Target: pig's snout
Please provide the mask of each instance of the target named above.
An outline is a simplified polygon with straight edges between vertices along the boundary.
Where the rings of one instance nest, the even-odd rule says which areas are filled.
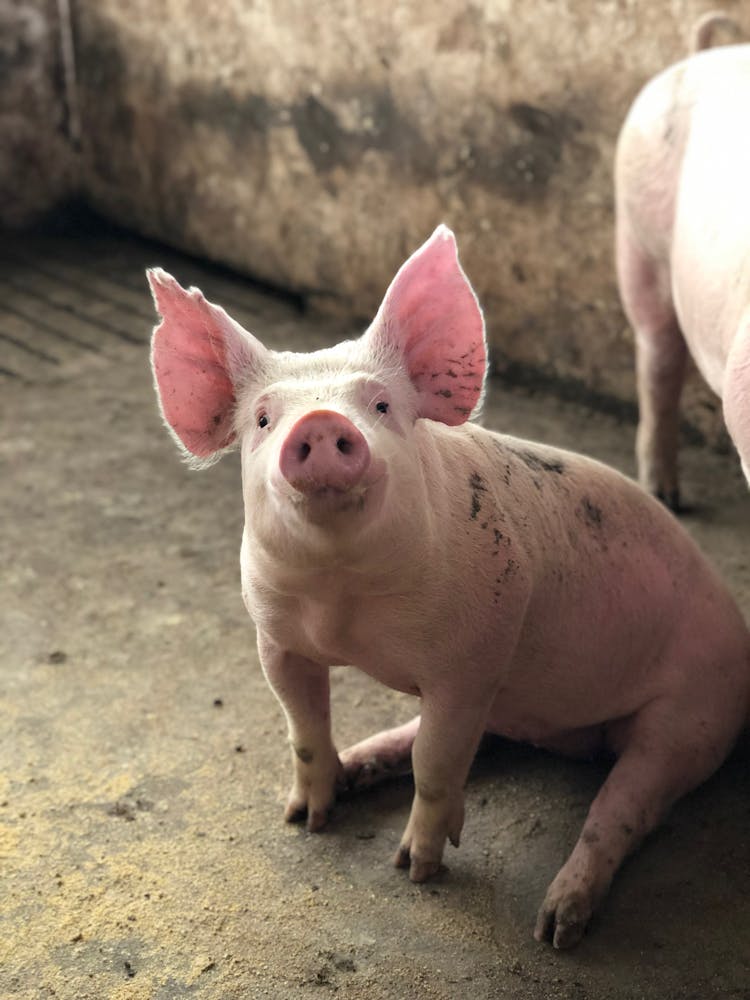
[[[356,486],[362,479],[370,463],[370,450],[364,436],[346,417],[333,411],[319,410],[306,414],[293,427],[282,445],[279,462],[281,473],[294,489],[305,494],[312,494],[328,489],[345,492]]]

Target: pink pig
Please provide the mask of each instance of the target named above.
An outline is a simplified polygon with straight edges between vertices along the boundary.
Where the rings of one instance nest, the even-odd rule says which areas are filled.
[[[583,757],[607,749],[618,758],[591,809],[573,853],[549,887],[534,934],[564,948],[576,943],[620,864],[680,796],[707,778],[723,760],[748,716],[750,636],[730,595],[683,529],[662,506],[621,474],[585,457],[488,431],[468,421],[482,400],[486,361],[483,315],[458,261],[453,234],[443,226],[398,271],[371,326],[361,338],[308,354],[270,351],[194,288],[188,292],[161,269],[148,274],[162,322],[154,332],[152,362],[164,419],[191,464],[204,465],[235,444],[240,448],[246,521],[241,556],[243,596],[257,627],[260,662],[287,718],[294,774],[285,817],[317,830],[325,823],[339,786],[368,784],[412,762],[416,794],[395,862],[420,883],[439,870],[446,840],[458,845],[464,817],[463,786],[485,730]],[[421,716],[337,754],[330,728],[329,666],[352,664],[387,685],[420,698]]]
[[[679,403],[688,350],[710,387],[722,398],[725,422],[739,453],[746,478],[750,481],[750,68],[750,45],[738,45],[698,53],[662,72],[645,87],[632,106],[620,134],[616,159],[617,249],[618,280],[624,308],[635,331],[640,412],[637,447],[640,482],[675,508],[680,507],[677,462]],[[716,22],[732,23],[722,15],[708,14],[694,27],[694,49],[704,47]]]

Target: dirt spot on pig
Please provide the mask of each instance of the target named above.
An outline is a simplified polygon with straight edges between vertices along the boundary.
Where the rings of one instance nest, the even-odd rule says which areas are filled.
[[[551,473],[557,475],[562,475],[565,471],[565,465],[560,459],[548,459],[530,450],[519,450],[511,449],[516,456],[533,472],[540,472]]]
[[[501,546],[502,546],[507,550],[511,547],[511,542],[510,538],[498,529],[494,527],[493,531],[494,539],[493,543],[495,547],[490,551],[493,557],[499,555]]]
[[[517,572],[519,568],[518,563],[512,559],[508,559],[505,567],[503,573],[503,579],[506,580],[510,577],[514,576]]]
[[[593,527],[598,528],[602,526],[603,520],[603,516],[602,509],[591,501],[588,496],[584,496],[577,510],[578,514],[584,522]]]
[[[481,499],[481,494],[487,492],[487,487],[481,475],[474,471],[469,478],[469,484],[471,491],[471,503],[470,518],[475,521],[482,508]]]

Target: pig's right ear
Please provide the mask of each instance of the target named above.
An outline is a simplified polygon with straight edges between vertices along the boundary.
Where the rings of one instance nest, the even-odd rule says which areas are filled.
[[[442,224],[423,246],[404,263],[390,285],[376,317],[366,336],[378,352],[397,357],[405,364],[412,383],[418,392],[418,415],[451,425],[461,424],[478,411],[483,395],[487,356],[483,315],[474,292],[459,263],[454,234]]]
[[[234,412],[236,401],[236,388],[257,373],[268,353],[261,343],[227,315],[223,309],[208,302],[198,288],[184,289],[169,273],[157,268],[146,272],[157,309],[163,320],[152,332],[151,363],[163,418],[190,464],[200,467],[211,463],[235,442]]]

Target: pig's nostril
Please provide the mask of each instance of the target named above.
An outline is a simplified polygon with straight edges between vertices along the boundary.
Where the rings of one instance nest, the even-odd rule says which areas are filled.
[[[337,449],[343,454],[345,455],[349,454],[352,450],[353,446],[352,442],[343,437],[341,437],[337,440],[336,445]]]
[[[299,451],[299,455],[300,461],[305,461],[311,451],[311,447],[307,442],[303,442],[300,446]]]

